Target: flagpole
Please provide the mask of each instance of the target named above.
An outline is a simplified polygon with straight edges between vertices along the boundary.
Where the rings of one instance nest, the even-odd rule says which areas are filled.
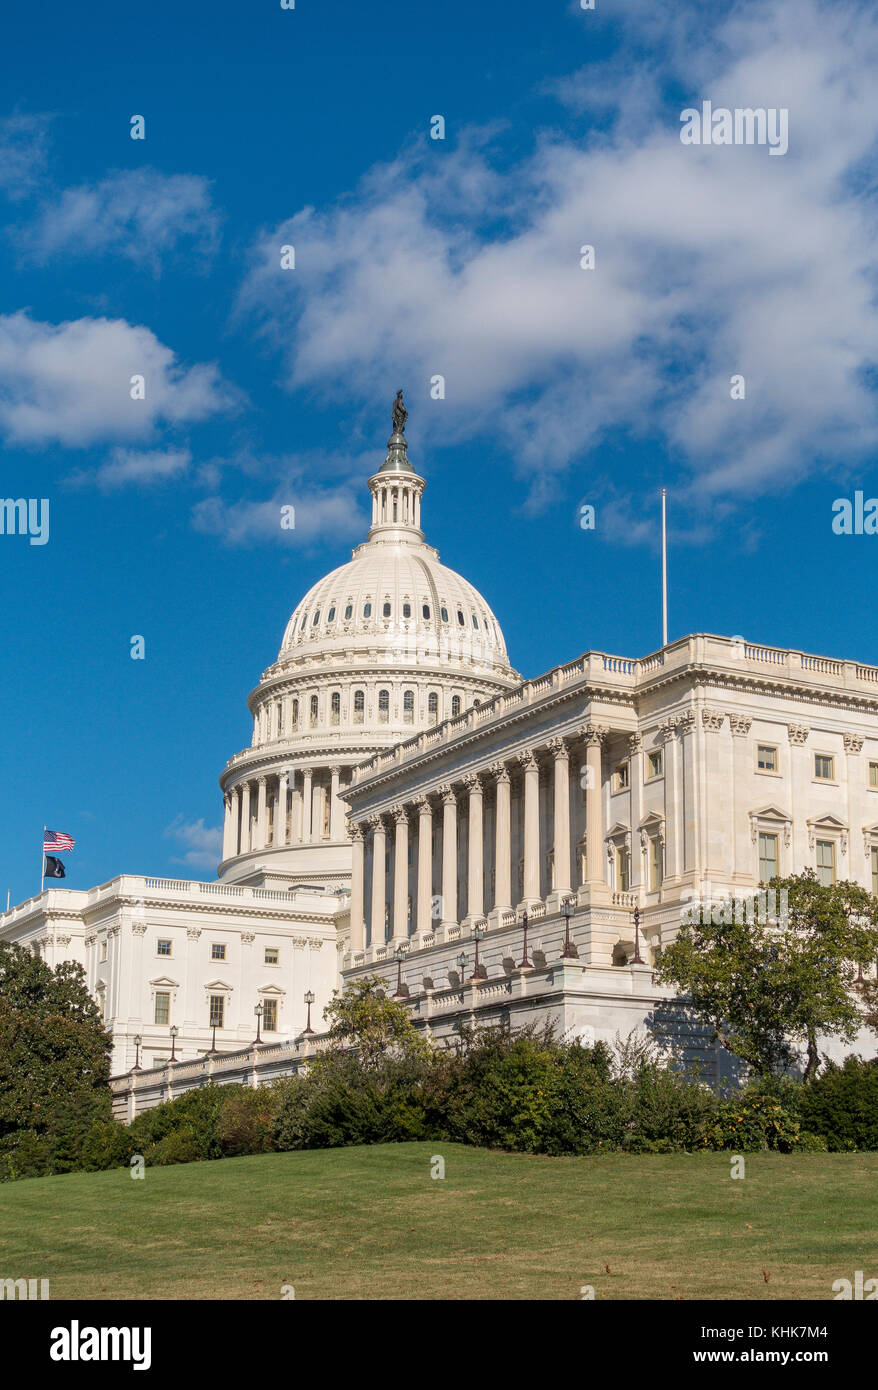
[[[43,838],[41,844],[42,851],[41,866],[41,882],[40,895],[44,890],[45,866],[45,835],[47,827],[44,824],[43,831]]]
[[[666,516],[666,490],[664,487],[661,494],[662,500],[662,643],[664,649],[668,643],[667,597],[667,539]]]

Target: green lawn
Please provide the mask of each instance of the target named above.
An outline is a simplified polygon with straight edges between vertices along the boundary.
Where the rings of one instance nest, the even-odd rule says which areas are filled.
[[[878,1155],[748,1155],[745,1179],[730,1179],[730,1155],[555,1158],[500,1154],[454,1145],[416,1143],[271,1155],[150,1169],[140,1182],[124,1171],[29,1180],[0,1186],[0,1277],[50,1277],[52,1298],[280,1299],[282,1285],[294,1285],[296,1299],[405,1298],[577,1299],[584,1284],[606,1299],[831,1298],[835,1278],[878,1274]],[[429,1163],[434,1152],[446,1159],[445,1180],[432,1180]]]

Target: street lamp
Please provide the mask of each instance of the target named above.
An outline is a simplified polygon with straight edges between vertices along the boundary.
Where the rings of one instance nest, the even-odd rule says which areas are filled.
[[[179,1033],[179,1029],[176,1025],[172,1025],[169,1030],[172,1042],[171,1062],[175,1062],[176,1060],[175,1050],[177,1037]]]
[[[261,1041],[261,1023],[264,1010],[264,1005],[260,1000],[254,1008],[254,1013],[257,1018],[257,1032],[255,1040],[255,1045],[258,1045]]]
[[[635,906],[633,914],[635,934],[635,952],[629,964],[636,965],[641,965],[645,964],[640,954],[640,933],[639,929],[640,921],[640,915],[639,906]]]
[[[487,972],[485,966],[480,964],[479,955],[479,944],[485,933],[484,926],[480,923],[476,923],[472,930],[472,936],[475,942],[475,963],[472,976],[473,980],[487,978]]]
[[[217,1023],[214,1021],[212,1025],[212,1042],[211,1047],[208,1051],[208,1055],[213,1055],[216,1051],[216,1033]]]
[[[406,954],[406,949],[401,944],[396,948],[395,955],[398,969],[397,972],[397,983],[394,998],[400,998],[404,997],[401,978],[401,964]]]
[[[141,1035],[135,1035],[133,1039],[136,1049],[136,1058],[134,1066],[131,1070],[140,1070],[140,1050],[143,1040]]]
[[[528,930],[528,913],[526,908],[522,914],[523,928],[523,955],[522,959],[518,964],[518,969],[527,968],[533,968],[532,963],[528,956],[527,936]]]
[[[570,937],[570,919],[573,909],[573,899],[569,897],[565,897],[562,903],[562,910],[565,920],[565,937],[561,959],[578,959],[578,950],[576,946],[572,941]]]
[[[311,1026],[311,1005],[314,1003],[315,997],[313,993],[310,989],[304,994],[304,1001],[307,1006],[307,1021],[305,1029],[302,1031],[307,1035],[312,1034],[314,1031]]]
[[[460,983],[462,986],[465,982],[466,953],[462,951],[457,957],[457,964],[459,968],[459,975]]]

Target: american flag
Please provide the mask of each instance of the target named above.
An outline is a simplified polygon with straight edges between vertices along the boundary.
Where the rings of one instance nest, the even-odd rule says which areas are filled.
[[[64,832],[58,832],[46,829],[44,832],[43,853],[54,853],[60,851],[72,851],[75,841],[70,835]]]

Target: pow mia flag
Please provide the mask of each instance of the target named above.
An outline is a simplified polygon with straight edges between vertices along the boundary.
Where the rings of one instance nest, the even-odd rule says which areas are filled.
[[[62,861],[54,856],[46,855],[45,860],[45,869],[44,876],[51,878],[65,878],[66,874]]]

